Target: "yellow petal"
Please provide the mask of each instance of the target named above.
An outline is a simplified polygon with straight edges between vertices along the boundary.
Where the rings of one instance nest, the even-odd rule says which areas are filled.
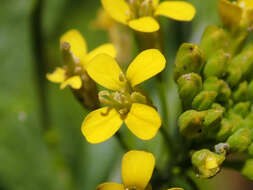
[[[92,112],[87,115],[82,124],[82,132],[83,134],[86,138],[88,142],[95,144],[100,143],[105,141],[114,135],[118,130],[122,124],[123,122],[118,112],[114,109],[112,109],[108,107],[103,107]]]
[[[102,183],[104,184],[100,184],[96,189],[97,190],[124,190],[124,186],[122,184],[112,183]]]
[[[127,4],[125,0],[101,0],[102,4],[104,8],[112,18],[119,22],[123,24],[126,24],[128,19],[129,19],[130,15],[130,8],[128,4]]]
[[[134,19],[132,20],[128,23],[130,27],[134,30],[141,32],[149,33],[158,31],[160,27],[158,23],[154,18],[150,17],[140,17],[142,18]]]
[[[159,4],[160,0],[153,0],[153,6],[156,8]]]
[[[160,3],[155,12],[155,15],[160,15],[168,17],[172,19],[178,20],[181,21],[191,21],[195,15],[196,11],[194,7],[190,3],[179,1],[166,1],[161,3]]]
[[[46,74],[46,78],[50,81],[56,83],[60,83],[64,81],[65,80],[66,70],[63,69],[59,67],[52,73],[50,73]]]
[[[95,49],[89,53],[88,54],[86,58],[86,62],[84,63],[88,64],[96,55],[102,54],[106,54],[109,55],[114,58],[116,57],[116,50],[113,44],[105,44],[103,45],[102,45]],[[87,65],[84,66],[87,67]]]
[[[238,2],[240,6],[240,7],[244,8],[253,9],[253,1],[251,0],[238,0]]]
[[[136,189],[142,189],[144,190],[151,178],[155,164],[155,160],[154,156],[150,153],[142,151],[138,151],[134,150],[135,151],[130,151],[125,154],[122,160],[122,177],[123,183],[125,187],[131,189],[131,187],[136,187]]]
[[[60,87],[62,89],[64,89],[67,85],[68,87],[68,85],[72,87],[70,88],[76,89],[80,89],[82,85],[82,81],[80,76],[74,76],[69,78],[63,82],[62,83]]]
[[[118,90],[125,84],[119,80],[119,76],[123,73],[122,72],[119,66],[115,60],[110,56],[105,54],[100,54],[96,56],[89,62],[89,63],[86,69],[90,77],[99,84],[106,88],[113,90]]]
[[[126,78],[127,77],[133,87],[152,77],[161,72],[165,67],[166,60],[159,50],[155,49],[150,49],[142,52],[138,55],[130,65],[127,70]]]
[[[223,25],[228,26],[234,28],[232,27],[237,27],[240,23],[242,16],[243,12],[241,8],[238,5],[231,2],[227,0],[219,0],[218,3],[219,12],[223,23]]]
[[[130,130],[133,133],[139,138],[143,140],[148,140],[153,138],[156,134],[161,125],[161,120],[159,115],[157,111],[153,108],[144,104],[134,103],[131,107],[130,111],[127,116],[128,117],[124,120],[127,126]]]
[[[62,36],[60,39],[60,43],[67,42],[70,44],[70,49],[73,54],[82,61],[85,57],[87,53],[87,48],[85,39],[82,36],[78,30],[73,30],[75,29],[71,30],[70,30],[63,35]]]

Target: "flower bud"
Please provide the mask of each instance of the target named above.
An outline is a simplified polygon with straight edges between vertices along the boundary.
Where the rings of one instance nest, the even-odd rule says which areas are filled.
[[[204,56],[198,45],[187,43],[183,43],[185,44],[182,44],[177,54],[175,63],[175,67],[174,76],[175,80],[176,80],[181,76],[184,74],[193,73],[191,72],[199,74],[201,71],[203,67],[205,62],[204,60]]]
[[[179,95],[184,107],[188,107],[191,105],[193,98],[197,95],[195,94],[199,93],[202,88],[202,81],[201,77],[198,74],[192,73],[188,74],[186,74],[181,76],[177,81],[178,86],[179,90],[178,88]]]
[[[197,172],[198,177],[205,178],[209,178],[215,176],[220,170],[220,166],[223,162],[225,159],[225,154],[217,154],[208,150],[209,149],[203,149],[193,153],[192,158],[192,163],[195,168]]]
[[[242,174],[250,180],[253,180],[253,159],[248,159],[245,163],[241,171]]]
[[[213,91],[204,91],[200,92],[193,100],[192,105],[193,108],[200,111],[209,109],[214,102],[216,97],[217,97],[217,92]]]
[[[224,50],[219,50],[211,57],[210,58],[207,62],[204,69],[204,74],[205,78],[207,78],[211,76],[222,77],[224,77],[226,73],[228,65],[230,64],[231,59],[231,55],[227,53],[224,52]]]
[[[252,101],[253,99],[253,80],[249,83],[248,88],[248,95],[250,100]]]
[[[233,100],[236,102],[243,101],[247,101],[249,99],[248,94],[248,85],[247,81],[243,81],[245,82],[240,83],[236,90],[233,93]]]
[[[240,81],[242,77],[242,71],[240,65],[237,64],[232,62],[229,66],[228,69],[227,73],[228,73],[226,80],[231,87],[233,87],[237,85]]]
[[[210,59],[217,51],[223,49],[225,51],[229,44],[229,40],[227,35],[225,31],[222,29],[214,25],[212,25],[207,27],[203,35],[200,43],[200,47],[203,51],[207,59]]]
[[[178,124],[179,122],[179,129],[182,134],[187,137],[192,138],[197,137],[201,135],[204,121],[204,118],[206,114],[206,112],[199,112],[194,110],[190,110],[185,112],[179,117]]]
[[[227,142],[230,146],[230,150],[233,152],[241,152],[246,151],[251,142],[251,133],[249,129],[250,128],[245,127],[245,128],[238,129],[237,131],[228,138]]]
[[[251,156],[253,156],[253,143],[251,143],[248,148],[248,154]]]
[[[217,97],[217,101],[218,100],[222,102],[227,102],[231,95],[231,90],[226,82],[222,80],[220,80],[216,77],[208,77],[210,78],[206,79],[203,85],[203,89],[205,90],[212,91],[216,91],[218,93]]]
[[[227,111],[226,110],[223,106],[217,103],[213,103],[211,107],[213,109],[219,110],[223,112]]]
[[[244,118],[240,115],[237,114],[232,111],[234,110],[228,110],[228,120],[232,123],[231,134],[235,133],[235,132],[243,126],[245,126],[244,123]]]
[[[234,123],[230,121],[226,118],[225,118],[223,119],[222,119],[220,128],[217,134],[216,135],[216,139],[219,141],[224,141],[231,135],[233,126],[235,126],[232,124]]]
[[[246,117],[250,110],[250,104],[251,106],[250,102],[241,102],[237,104],[233,107],[232,112],[239,115],[243,117],[243,118]]]
[[[239,65],[242,73],[242,79],[247,79],[252,77],[253,71],[253,45],[251,45],[249,46],[232,60],[232,64],[234,64]]]
[[[221,110],[210,109],[209,111],[208,109],[206,116],[204,118],[204,124],[203,131],[206,136],[211,138],[215,138],[218,131],[220,127],[221,122],[223,115],[223,111]]]

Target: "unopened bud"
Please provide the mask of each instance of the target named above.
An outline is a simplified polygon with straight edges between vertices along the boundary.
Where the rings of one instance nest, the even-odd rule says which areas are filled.
[[[253,80],[249,83],[248,88],[248,92],[249,98],[252,102],[253,100]]]
[[[193,73],[197,73],[198,75],[201,71],[204,65],[204,56],[202,52],[198,46],[194,44],[187,43],[183,43],[185,44],[182,44],[177,54],[175,64],[175,68],[174,77],[176,81],[180,76],[181,76],[184,74]]]
[[[228,48],[229,44],[228,36],[224,30],[214,25],[212,25],[207,27],[203,35],[201,40],[200,47],[203,51],[207,59],[210,59],[217,51],[222,49],[225,50]]]
[[[219,141],[224,141],[231,135],[234,124],[233,126],[233,122],[229,121],[227,118],[223,118],[225,119],[222,119],[220,128],[216,136],[216,139]]]
[[[232,64],[239,65],[242,73],[242,79],[245,79],[252,78],[253,70],[253,45],[251,45],[249,46],[232,60]]]
[[[194,99],[192,103],[192,107],[195,109],[200,111],[209,109],[214,102],[216,97],[217,97],[217,92],[213,91],[203,91],[199,93]]]
[[[205,78],[207,78],[211,76],[221,77],[225,76],[227,69],[227,68],[230,63],[231,59],[231,55],[227,53],[224,52],[224,50],[219,50],[208,60],[206,66],[205,64],[204,73]]]
[[[240,83],[236,90],[233,93],[233,100],[236,102],[243,101],[247,101],[249,99],[248,92],[248,85],[247,81],[243,81],[245,82]]]
[[[206,79],[203,86],[204,90],[212,91],[216,91],[218,93],[217,96],[217,100],[221,101],[222,102],[227,102],[231,95],[231,90],[226,82],[217,78],[218,77],[208,77],[210,78]]]
[[[208,109],[206,116],[204,118],[204,126],[203,131],[207,137],[214,138],[215,138],[218,131],[220,127],[221,122],[223,114],[223,111],[219,110],[210,109],[209,111]]]
[[[191,74],[186,74],[181,76],[177,81],[178,87],[179,88],[178,90],[180,98],[183,103],[184,107],[188,107],[191,105],[193,98],[197,95],[195,94],[199,93],[202,88],[202,80],[200,76],[200,75],[193,73],[189,73]]]
[[[242,71],[240,65],[237,64],[232,62],[229,66],[228,69],[228,75],[226,79],[226,80],[229,84],[229,85],[233,87],[237,85],[240,81],[242,77]]]
[[[191,138],[197,137],[201,135],[202,133],[203,128],[204,118],[206,114],[206,112],[199,112],[194,110],[190,110],[185,112],[179,117],[179,128],[181,133],[185,136]]]
[[[248,159],[245,163],[241,171],[242,174],[250,180],[253,180],[253,159]]]
[[[237,104],[233,107],[232,112],[239,115],[243,117],[243,118],[247,116],[247,115],[250,111],[250,104],[251,106],[250,102],[241,102]]]
[[[227,142],[230,146],[231,153],[232,152],[241,152],[246,151],[251,142],[251,133],[249,129],[249,128],[245,127],[247,128],[243,128],[239,129],[233,134],[228,138]]]

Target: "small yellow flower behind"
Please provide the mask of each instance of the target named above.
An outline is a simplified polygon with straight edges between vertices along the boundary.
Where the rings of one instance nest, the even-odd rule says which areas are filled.
[[[130,151],[125,154],[122,160],[122,178],[123,184],[113,183],[104,183],[99,185],[96,189],[97,190],[133,190],[131,189],[138,190],[145,190],[147,186],[148,187],[151,185],[148,185],[150,180],[151,179],[155,164],[155,159],[153,155],[153,154],[147,152],[132,150],[134,151]]]
[[[238,0],[238,3],[241,8],[252,9],[253,9],[253,1],[251,0]]]
[[[195,15],[195,8],[190,4],[186,2],[178,1],[166,1],[159,3],[159,0],[101,0],[104,8],[111,16],[114,19],[123,24],[128,25],[133,29],[140,32],[146,32],[148,33],[158,31],[160,27],[157,21],[156,16],[164,16],[174,20],[183,21],[191,21]]]
[[[219,0],[219,10],[223,23],[224,26],[232,28],[243,27],[252,27],[253,23],[253,1],[251,0],[239,0],[231,2],[228,0]]]
[[[64,67],[57,67],[54,72],[46,75],[47,79],[52,82],[61,84],[60,87],[62,89],[69,85],[72,89],[80,89],[82,86],[83,76],[86,71],[86,65],[90,62],[92,58],[101,53],[109,55],[116,58],[116,50],[112,44],[105,44],[97,48],[89,53],[87,53],[87,46],[85,40],[82,36],[79,31],[75,30],[70,30],[63,35],[60,40],[60,45],[62,50]]]
[[[100,91],[99,96],[100,102],[106,106],[90,113],[85,119],[82,124],[82,133],[90,143],[100,143],[108,139],[118,131],[123,122],[125,122],[130,131],[136,135],[139,138],[143,140],[148,140],[154,137],[161,125],[161,120],[158,113],[150,104],[146,97],[135,89],[136,86],[159,73],[165,68],[166,61],[163,55],[157,49],[150,49],[142,52],[137,56],[129,66],[125,76],[124,74],[115,60],[111,56],[104,54],[97,55],[89,64],[87,68],[88,75],[96,82],[102,86],[113,91],[114,92],[104,91]]]

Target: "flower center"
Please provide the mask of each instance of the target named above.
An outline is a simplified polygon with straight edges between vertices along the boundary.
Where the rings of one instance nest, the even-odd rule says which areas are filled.
[[[125,77],[126,76],[122,73],[120,73],[119,78],[119,80],[125,84],[120,90],[111,92],[106,90],[102,91],[100,91],[98,95],[99,97],[100,103],[116,109],[121,116],[123,120],[127,115],[130,110],[132,104],[135,103],[139,103],[146,104],[148,103],[147,99],[144,95],[139,92],[133,90]]]
[[[129,14],[130,14],[130,19],[134,19],[147,16],[153,16],[154,10],[153,0],[128,0],[128,1],[130,8],[130,12],[126,13]]]

